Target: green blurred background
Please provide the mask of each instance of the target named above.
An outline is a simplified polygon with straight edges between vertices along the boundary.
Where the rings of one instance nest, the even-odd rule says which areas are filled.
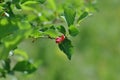
[[[19,73],[16,74],[16,76],[17,77],[8,75],[7,79],[2,79],[5,80],[120,80],[120,0],[98,0],[97,3],[97,7],[99,11],[94,13],[94,15],[87,18],[82,22],[79,28],[80,32],[78,36],[73,38],[72,41],[74,45],[74,53],[70,62],[64,54],[64,53],[59,50],[54,40],[50,40],[43,38],[44,39],[39,39],[32,43],[32,40],[26,40],[19,45],[19,48],[26,51],[30,57],[33,61],[38,61],[38,60],[42,61],[42,63],[37,71],[32,74],[28,75],[23,74]]]

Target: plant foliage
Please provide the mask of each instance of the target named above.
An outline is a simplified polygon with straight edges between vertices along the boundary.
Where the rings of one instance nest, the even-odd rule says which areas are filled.
[[[73,53],[73,49],[72,42],[70,39],[70,36],[76,36],[79,32],[80,31],[76,28],[79,27],[79,22],[88,16],[89,16],[89,13],[91,13],[93,9],[91,10],[87,4],[92,4],[92,0],[91,2],[87,2],[83,0],[77,1],[79,0],[0,0],[0,61],[1,59],[4,63],[3,68],[2,66],[0,70],[2,78],[3,77],[8,73],[8,74],[12,72],[17,71],[23,72],[27,71],[27,73],[31,73],[35,71],[37,69],[36,68],[32,63],[31,64],[27,58],[27,60],[17,61],[17,62],[13,69],[11,67],[11,60],[9,59],[10,55],[10,54],[14,54],[18,53],[22,56],[26,56],[27,54],[23,51],[22,51],[17,48],[18,46],[23,40],[28,39],[32,37],[33,39],[46,37],[50,39],[55,39],[60,36],[63,35],[65,36],[65,39],[59,44],[58,45],[61,51],[63,51],[70,60]],[[71,3],[66,3],[69,2]]]

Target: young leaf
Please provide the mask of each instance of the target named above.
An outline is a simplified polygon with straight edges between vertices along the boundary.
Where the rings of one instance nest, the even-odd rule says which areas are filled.
[[[77,28],[75,26],[71,25],[69,28],[69,34],[72,36],[76,36],[79,32]]]
[[[73,51],[73,47],[70,40],[66,38],[63,42],[59,44],[60,51],[61,49],[67,56],[70,61],[71,59],[71,58]]]
[[[28,61],[21,61],[17,63],[13,69],[13,71],[17,71],[30,73],[34,72],[36,69],[36,68],[33,64]]]
[[[76,11],[74,9],[70,8],[64,8],[64,15],[68,25],[69,26],[74,24],[75,17],[76,15]]]
[[[85,11],[85,12],[82,13],[78,19],[78,22],[83,19],[87,17],[89,14],[89,13]]]

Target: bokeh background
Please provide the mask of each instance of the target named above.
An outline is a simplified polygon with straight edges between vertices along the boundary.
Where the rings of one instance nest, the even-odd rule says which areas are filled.
[[[16,76],[8,75],[7,79],[0,79],[3,80],[120,80],[120,0],[97,0],[97,4],[98,12],[95,12],[94,15],[87,18],[82,22],[79,28],[80,33],[79,34],[79,35],[71,39],[74,45],[74,53],[70,62],[64,54],[64,53],[59,50],[54,40],[51,40],[43,38],[37,40],[33,43],[32,44],[32,40],[26,40],[22,42],[19,46],[22,50],[25,50],[33,61],[37,61],[40,60],[41,64],[38,70],[32,74],[28,75],[23,74],[19,73],[16,73]]]

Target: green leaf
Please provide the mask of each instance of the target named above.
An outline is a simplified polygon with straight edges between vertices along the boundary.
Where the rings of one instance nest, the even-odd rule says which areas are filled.
[[[43,35],[45,34],[41,31],[39,31],[39,29],[33,29],[33,30],[30,36],[33,38],[37,38],[45,36]]]
[[[11,23],[8,19],[4,18],[2,20],[1,18],[0,25],[0,32],[1,36],[0,34],[0,39],[12,33],[17,30],[18,30],[18,28],[16,24]]]
[[[36,61],[35,61],[34,65],[36,68],[40,68],[38,67],[42,64],[42,60],[38,60]]]
[[[74,24],[76,13],[75,9],[71,8],[64,8],[64,15],[68,25],[69,26]]]
[[[14,0],[11,2],[15,4],[20,2],[20,0]]]
[[[19,55],[23,57],[24,59],[28,60],[28,56],[26,52],[22,50],[18,49],[15,49],[14,52],[15,55]]]
[[[10,61],[11,63],[10,59],[5,59],[7,60],[4,60],[3,66],[6,71],[7,69],[7,72],[10,72]]]
[[[0,68],[0,76],[6,78],[6,73],[5,69]]]
[[[62,26],[58,26],[57,29],[58,31],[64,34],[66,34],[66,32],[65,27],[61,25]]]
[[[70,40],[66,38],[63,42],[59,44],[60,51],[61,49],[67,56],[70,61],[71,59],[71,58],[73,51],[73,47]]]
[[[49,29],[43,33],[45,34],[51,37],[51,38],[55,38],[59,36],[58,32],[56,32],[56,31],[52,29]]]
[[[21,9],[20,0],[13,0],[12,2],[16,7],[17,9]]]
[[[50,28],[46,27],[43,27],[45,28],[41,28],[40,31],[44,32],[48,30]]]
[[[69,28],[69,34],[72,36],[76,36],[79,32],[79,31],[75,26],[71,25]]]
[[[11,2],[8,1],[5,5],[5,6],[8,10],[7,13],[8,13],[10,17],[14,17],[15,16],[11,7]]]
[[[47,0],[48,4],[49,4],[49,8],[53,9],[54,10],[58,9],[57,8],[57,4],[56,6],[55,0]]]
[[[30,2],[28,1],[33,2],[40,2],[42,4],[47,0],[21,0],[21,2],[22,4],[26,2]]]
[[[51,27],[47,29],[44,33],[45,34],[52,38],[55,38],[61,35],[63,35],[59,32],[58,32],[54,26],[51,26]]]
[[[17,9],[21,9],[21,7],[19,3],[16,3],[15,5]]]
[[[17,63],[13,69],[13,71],[17,71],[24,72],[31,73],[35,71],[36,71],[36,67],[31,63],[28,61],[21,61]]]
[[[89,13],[85,11],[85,12],[82,13],[78,19],[78,22],[83,19],[87,17],[89,14]]]
[[[9,35],[4,37],[5,38],[2,38],[1,42],[4,44],[0,45],[0,59],[6,59],[7,58],[10,51],[16,48],[19,43],[23,40],[27,38],[28,38],[28,37],[31,33],[31,28],[30,30],[31,27],[29,23],[23,22],[24,23],[19,23],[19,30],[16,31]],[[7,28],[6,29],[7,31]]]
[[[38,1],[42,4],[47,0],[36,0]]]

